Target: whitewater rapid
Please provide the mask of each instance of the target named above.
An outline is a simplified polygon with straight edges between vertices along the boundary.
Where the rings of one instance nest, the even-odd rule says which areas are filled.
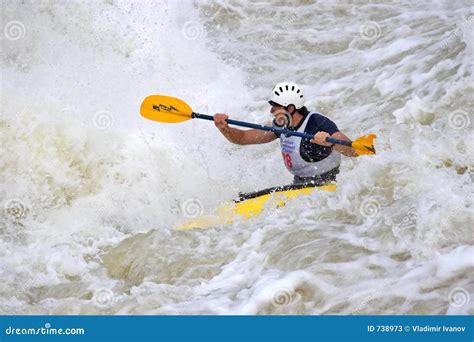
[[[1,70],[1,135],[0,314],[474,314],[473,152],[473,47],[474,13],[471,1],[382,1],[253,2],[190,1],[45,1],[2,1]],[[190,216],[209,213],[218,205],[235,197],[239,191],[250,191],[291,182],[275,142],[258,146],[230,145],[209,122],[196,121],[167,126],[146,120],[139,115],[140,102],[151,93],[181,97],[200,113],[225,112],[235,119],[263,123],[271,119],[267,102],[273,84],[283,80],[296,81],[304,89],[308,108],[329,116],[351,139],[367,133],[377,133],[377,155],[343,160],[336,193],[317,192],[312,196],[300,197],[279,210],[270,210],[253,220],[205,230],[178,231],[173,228]]]

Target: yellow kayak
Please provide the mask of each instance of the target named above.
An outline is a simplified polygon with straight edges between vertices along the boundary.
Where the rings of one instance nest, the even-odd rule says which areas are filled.
[[[203,229],[225,225],[229,225],[239,221],[248,220],[261,214],[264,209],[269,209],[281,207],[291,200],[303,195],[309,195],[316,191],[321,190],[333,192],[337,189],[335,184],[330,184],[316,187],[298,186],[292,185],[268,189],[248,194],[240,194],[239,198],[231,202],[225,204],[217,208],[213,214],[190,219],[176,228],[180,230]]]

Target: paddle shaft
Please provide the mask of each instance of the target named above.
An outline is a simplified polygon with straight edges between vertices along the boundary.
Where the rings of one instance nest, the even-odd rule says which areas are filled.
[[[279,134],[283,134],[287,136],[297,136],[306,139],[310,140],[314,138],[314,135],[302,132],[293,131],[285,129],[277,128],[256,124],[236,120],[228,119],[227,118],[226,123],[234,125],[244,127],[257,129],[266,131],[270,131]],[[352,142],[336,139],[327,136],[326,141],[331,143],[348,146],[352,146]],[[214,117],[209,115],[192,112],[192,118],[204,119],[205,120],[213,121]]]

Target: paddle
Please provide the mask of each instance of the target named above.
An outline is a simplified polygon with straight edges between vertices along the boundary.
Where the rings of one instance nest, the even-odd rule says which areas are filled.
[[[141,106],[140,111],[141,115],[146,118],[155,121],[167,123],[176,123],[186,121],[192,119],[202,119],[212,121],[214,120],[213,116],[193,112],[189,105],[180,99],[168,96],[156,95],[146,97]],[[353,142],[335,139],[331,137],[326,138],[327,143],[328,142],[352,147],[358,155],[371,155],[376,153],[373,142],[377,135],[373,134],[369,134],[352,141]],[[284,134],[288,136],[297,136],[310,140],[315,136],[307,133],[293,131],[285,129],[272,127],[235,120],[227,119],[228,124],[267,131],[269,131],[280,134]]]

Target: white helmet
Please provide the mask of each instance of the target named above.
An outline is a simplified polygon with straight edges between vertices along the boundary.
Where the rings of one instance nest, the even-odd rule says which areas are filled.
[[[297,110],[304,106],[304,99],[303,94],[300,88],[297,84],[289,82],[281,82],[274,87],[272,91],[272,99],[268,102],[272,105],[274,103],[286,107],[290,105],[294,105]]]

